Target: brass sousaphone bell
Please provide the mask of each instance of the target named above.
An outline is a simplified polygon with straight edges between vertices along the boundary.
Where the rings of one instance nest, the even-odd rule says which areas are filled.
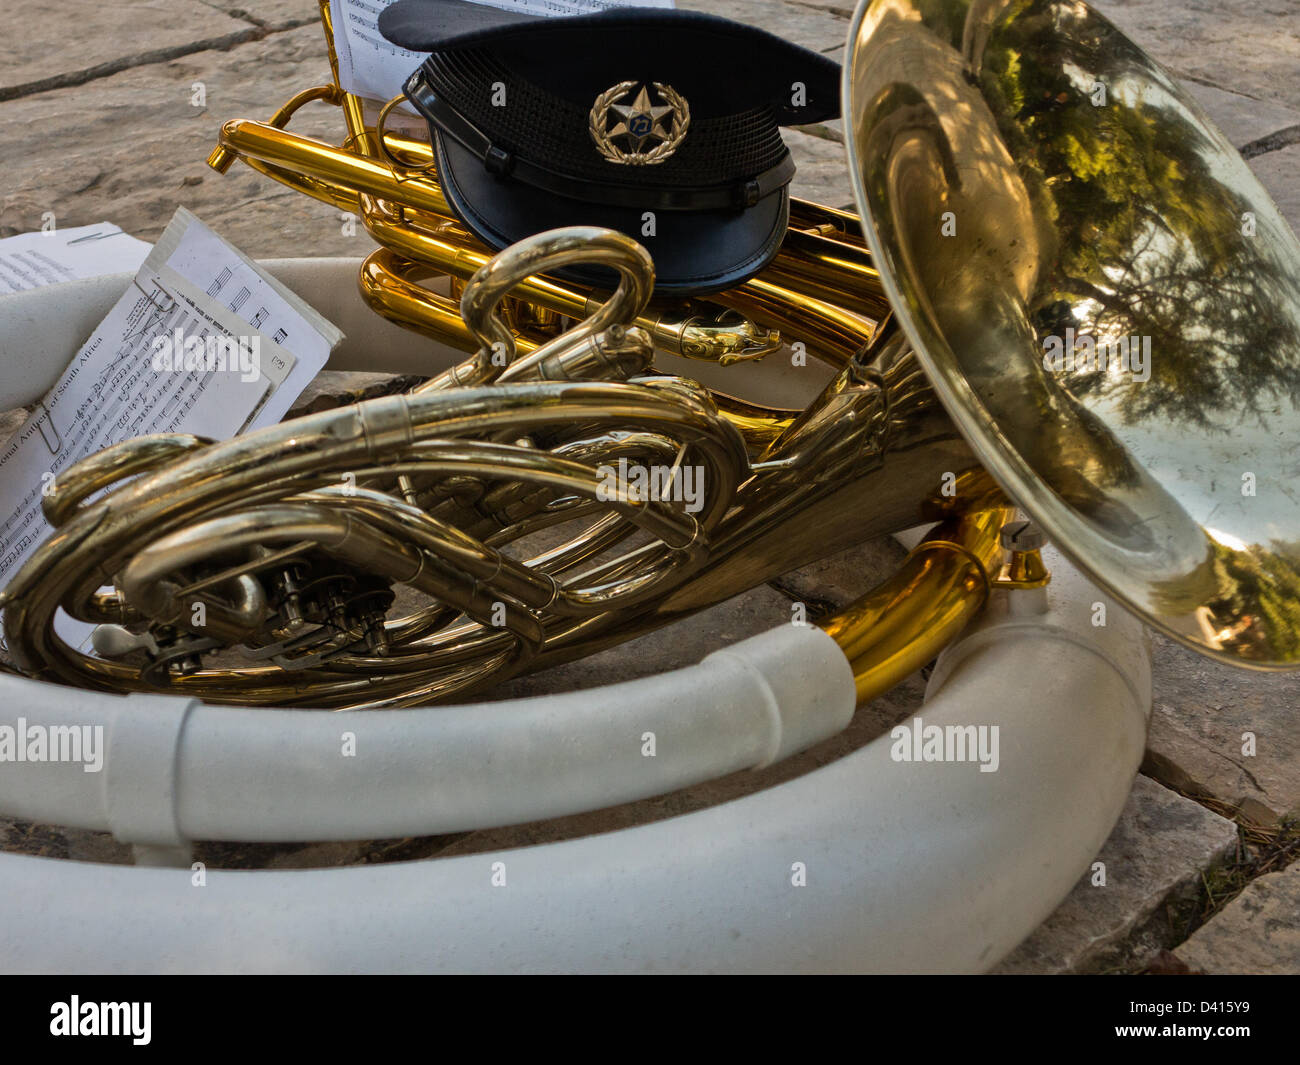
[[[492,258],[454,221],[432,173],[427,143],[377,130],[362,101],[334,84],[301,92],[268,123],[229,121],[210,162],[224,170],[237,158],[292,187],[356,214],[382,246],[361,268],[361,291],[381,314],[474,355],[411,392],[315,414],[218,445],[191,438],[147,438],[114,447],[61,474],[46,512],[57,530],[4,591],[5,638],[21,668],[36,676],[110,690],[173,689],[219,702],[330,707],[419,704],[451,697],[615,644],[854,543],[930,521],[939,523],[896,576],[824,625],[853,662],[860,700],[887,688],[927,661],[979,610],[993,586],[1044,583],[1033,565],[1004,574],[1000,532],[1019,504],[1085,572],[1157,628],[1218,659],[1261,669],[1300,665],[1300,502],[1292,486],[1300,391],[1300,245],[1238,155],[1162,69],[1081,2],[866,2],[853,19],[845,78],[845,136],[861,218],[797,202],[783,252],[760,276],[705,301],[656,302],[646,253],[620,234],[578,228],[540,235]],[[779,343],[800,341],[836,375],[806,410],[778,409],[740,400],[730,385],[756,357],[783,358]],[[621,461],[703,470],[707,499],[697,514],[669,499],[600,492],[599,469]],[[148,641],[116,659],[84,655],[60,640],[52,624],[58,610]],[[283,128],[299,106],[318,99],[340,105],[348,128],[343,148],[296,136]],[[573,261],[606,263],[623,279],[610,298],[545,276]],[[652,349],[682,359],[676,377],[651,369]],[[558,528],[568,537],[536,548],[533,535]],[[188,622],[201,601],[207,624]]]
[[[1300,243],[1241,157],[1169,74],[1085,3],[879,3],[864,4],[854,21],[845,80],[846,137],[865,233],[892,307],[943,404],[986,468],[1074,562],[1150,624],[1185,644],[1230,664],[1293,669],[1300,661],[1300,498],[1294,490],[1300,421]]]

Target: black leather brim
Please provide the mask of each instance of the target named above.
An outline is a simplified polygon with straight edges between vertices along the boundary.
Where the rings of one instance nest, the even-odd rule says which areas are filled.
[[[470,47],[479,40],[480,35],[489,34],[517,26],[528,26],[545,20],[548,16],[493,7],[479,3],[456,3],[445,0],[404,0],[381,11],[377,19],[380,32],[391,42],[409,50],[430,52],[454,43]]]
[[[593,225],[617,230],[641,243],[650,252],[656,267],[656,293],[666,295],[702,294],[726,289],[742,282],[771,261],[785,237],[789,213],[789,192],[786,186],[741,211],[684,212],[656,211],[654,236],[644,235],[643,211],[595,204],[555,196],[513,180],[491,176],[478,158],[440,130],[435,135],[438,179],[446,198],[459,218],[481,240],[496,251],[538,232],[570,225]],[[606,268],[573,267],[557,272],[557,276],[606,289],[613,287],[618,277]]]

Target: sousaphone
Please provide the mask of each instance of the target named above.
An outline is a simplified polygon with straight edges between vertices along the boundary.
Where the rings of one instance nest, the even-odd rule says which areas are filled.
[[[1300,388],[1300,245],[1238,155],[1170,76],[1082,3],[868,0],[852,19],[845,78],[845,135],[861,217],[798,203],[782,254],[764,274],[700,304],[658,302],[645,252],[622,235],[581,229],[541,235],[493,258],[451,219],[418,140],[375,131],[374,113],[334,83],[301,92],[268,123],[227,122],[213,164],[245,163],[356,216],[380,244],[358,279],[371,307],[433,341],[397,369],[429,378],[413,391],[328,410],[223,443],[176,437],[130,442],[61,473],[46,512],[57,531],[3,593],[6,639],[27,677],[0,675],[3,703],[35,727],[102,726],[110,740],[102,776],[74,764],[8,764],[0,777],[0,810],[29,820],[108,831],[137,847],[138,868],[0,854],[0,957],[8,969],[363,971],[985,970],[1039,924],[1072,887],[1114,825],[1142,756],[1150,679],[1138,624],[1121,610],[1097,628],[1089,607],[1106,594],[1061,563],[1052,586],[1019,506],[1097,583],[1150,624],[1219,661],[1268,670],[1300,664],[1300,506],[1294,488]],[[188,841],[393,838],[511,825],[633,801],[779,760],[847,726],[857,704],[915,671],[955,638],[929,678],[926,723],[1005,729],[1000,766],[895,759],[888,736],[736,801],[579,839],[342,870],[209,871],[196,889]],[[784,625],[672,674],[600,689],[482,705],[428,706],[621,641],[847,545],[920,523],[936,523],[893,578],[820,627]],[[70,300],[49,288],[4,299],[0,337],[27,355],[0,366],[7,397],[34,400],[67,360],[43,313]],[[702,506],[601,485],[600,470],[621,462],[704,470]],[[343,110],[341,146],[300,137],[283,128],[299,105],[323,99]],[[560,284],[545,272],[578,257],[614,266],[623,282],[613,295]],[[827,366],[830,383],[798,410],[787,344]],[[100,656],[81,655],[53,631],[59,610],[101,625]],[[410,706],[384,715],[273,709]],[[347,368],[375,368],[382,353],[352,349]],[[283,273],[310,290],[319,271],[288,266]],[[340,732],[356,740],[359,758],[340,757]],[[215,625],[186,627],[198,603]],[[765,394],[746,385],[779,369]],[[121,292],[91,284],[106,307]]]

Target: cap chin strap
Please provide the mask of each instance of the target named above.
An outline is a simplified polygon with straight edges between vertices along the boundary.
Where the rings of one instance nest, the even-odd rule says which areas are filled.
[[[404,94],[433,127],[452,137],[483,162],[487,172],[502,178],[508,177],[555,195],[615,207],[677,211],[740,210],[753,206],[766,196],[786,186],[795,174],[795,163],[787,150],[775,165],[751,178],[706,186],[676,186],[659,188],[616,186],[566,175],[525,159],[492,143],[491,138],[434,92],[422,69],[416,71],[404,85]]]

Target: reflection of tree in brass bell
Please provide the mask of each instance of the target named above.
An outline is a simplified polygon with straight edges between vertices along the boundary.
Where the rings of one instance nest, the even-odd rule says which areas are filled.
[[[1237,152],[1170,76],[1082,0],[872,0],[854,23],[846,97],[846,142],[860,171],[854,190],[896,314],[947,408],[990,470],[1059,545],[1125,602],[1167,633],[1226,659],[1271,666],[1300,662],[1300,458],[1300,243]]]
[[[1060,252],[1051,275],[1041,280],[1035,325],[1046,334],[1070,327],[1101,342],[1146,336],[1154,349],[1149,383],[1128,373],[1093,369],[1070,374],[1067,388],[1077,397],[1101,392],[1126,422],[1164,416],[1201,429],[1230,429],[1244,413],[1266,418],[1281,397],[1291,404],[1300,399],[1300,279],[1280,256],[1267,226],[1247,236],[1255,206],[1240,194],[1221,139],[1180,100],[1140,79],[1150,71],[1150,62],[1108,24],[1094,17],[1072,19],[1067,8],[1055,8],[1056,18],[1021,18],[1008,23],[984,66],[985,92],[1003,98],[1001,131],[1016,158],[1039,167],[1035,175],[1022,166],[1022,177],[1046,202],[1060,234]],[[1073,49],[1069,68],[1020,61],[1058,38],[1066,21]],[[1096,83],[1107,87],[1109,103],[1098,108],[1089,99]],[[1243,173],[1246,165],[1229,152],[1228,158]]]
[[[1271,549],[1236,552],[1214,544],[1214,564],[1223,593],[1220,599],[1209,604],[1207,618],[1214,642],[1219,650],[1232,650],[1244,660],[1261,660],[1300,657],[1300,553],[1300,542],[1271,544]]]

